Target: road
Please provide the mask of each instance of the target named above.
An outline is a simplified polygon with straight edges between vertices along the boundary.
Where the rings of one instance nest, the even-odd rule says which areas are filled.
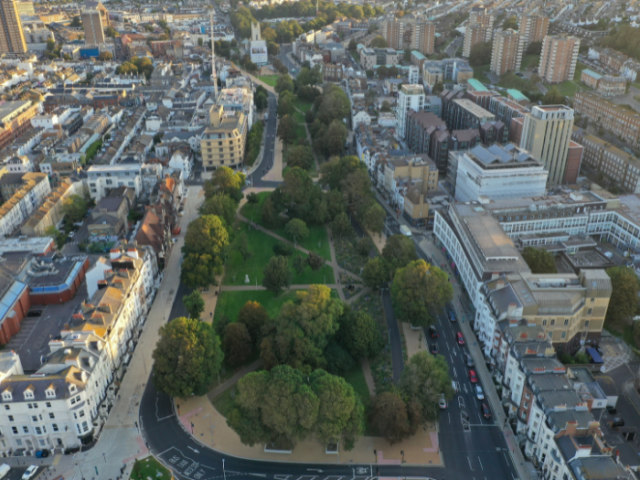
[[[296,62],[292,61],[289,56],[292,52],[292,48],[291,44],[282,44],[280,47],[280,52],[278,57],[282,62],[288,69],[291,77],[296,78],[298,73],[299,73],[300,67]]]
[[[273,181],[262,180],[262,176],[273,166],[277,123],[277,100],[275,94],[268,92],[268,116],[266,124],[266,139],[262,159],[253,174],[249,175],[247,179],[250,185],[257,188],[276,188],[280,183]]]

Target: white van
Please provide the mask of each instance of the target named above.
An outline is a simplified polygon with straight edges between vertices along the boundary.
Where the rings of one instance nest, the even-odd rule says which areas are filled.
[[[7,464],[4,464],[0,465],[0,479],[4,478],[7,476],[10,471],[10,466]]]
[[[412,236],[412,232],[411,231],[407,226],[403,225],[400,226],[400,231],[402,235],[410,237]]]

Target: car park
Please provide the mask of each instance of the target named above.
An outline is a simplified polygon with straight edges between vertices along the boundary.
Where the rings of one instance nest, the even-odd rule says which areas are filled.
[[[489,406],[485,403],[482,404],[482,409],[483,415],[485,419],[491,418],[492,415]]]
[[[485,399],[484,394],[481,386],[476,384],[475,391],[477,399],[481,401]]]
[[[461,332],[457,332],[456,336],[456,340],[457,342],[460,346],[465,345],[465,342],[463,334]]]
[[[474,371],[476,370],[469,370],[469,378],[470,382],[475,384],[478,381],[476,372]]]

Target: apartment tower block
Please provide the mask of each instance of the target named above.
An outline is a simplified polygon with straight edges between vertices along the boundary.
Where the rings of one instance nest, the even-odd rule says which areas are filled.
[[[577,62],[581,39],[563,34],[557,35],[549,35],[545,37],[543,42],[539,67],[539,73],[540,77],[550,83],[558,83],[573,79]]]
[[[499,76],[504,74],[510,71],[514,72],[519,70],[521,65],[523,49],[523,45],[521,35],[512,29],[508,29],[504,31],[496,33],[494,38],[491,62],[490,71]]]
[[[23,53],[27,52],[26,42],[21,22],[16,3],[14,0],[0,0],[0,53]]]

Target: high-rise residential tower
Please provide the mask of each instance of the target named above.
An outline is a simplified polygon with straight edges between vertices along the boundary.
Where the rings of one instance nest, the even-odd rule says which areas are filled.
[[[0,53],[25,53],[27,50],[25,38],[21,22],[15,0],[0,0]]]
[[[478,23],[476,24],[471,24],[466,27],[464,38],[462,56],[466,58],[470,56],[472,47],[476,44],[481,42],[490,41],[492,36],[492,29],[483,25]]]
[[[530,152],[532,156],[543,163],[549,172],[548,183],[552,185],[558,185],[564,183],[567,169],[567,161],[574,120],[574,110],[564,105],[549,105],[547,106],[534,106],[531,111],[525,115],[521,138],[520,147]]]
[[[404,43],[405,23],[394,16],[390,19],[387,20],[382,23],[382,36],[386,41],[388,47],[401,50],[405,47]]]
[[[543,15],[535,14],[529,14],[521,17],[519,25],[519,32],[522,36],[524,44],[524,50],[533,42],[542,42],[548,32],[549,22],[549,18]]]
[[[416,50],[425,55],[432,55],[435,51],[435,24],[431,22],[418,22],[412,26],[411,49]]]
[[[580,39],[576,37],[561,34],[557,35],[549,35],[544,38],[539,67],[539,76],[549,83],[558,83],[573,79],[577,62],[580,45]]]
[[[496,33],[494,37],[490,71],[497,75],[502,75],[510,71],[514,72],[519,70],[521,65],[523,49],[522,40],[520,34],[512,29],[507,30]]]
[[[406,85],[402,85],[398,94],[398,100],[396,109],[397,131],[399,138],[405,140],[407,116],[411,111],[419,111],[423,108],[425,101],[425,94],[423,85],[417,84],[412,85],[408,84]]]
[[[82,13],[82,19],[85,35],[85,43],[88,45],[100,45],[105,43],[105,37],[101,13],[97,10],[88,10]]]

